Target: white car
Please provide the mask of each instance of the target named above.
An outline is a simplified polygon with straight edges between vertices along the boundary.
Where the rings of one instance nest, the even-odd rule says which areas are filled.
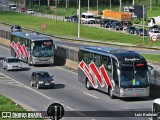
[[[29,14],[34,14],[34,11],[32,9],[28,9],[27,12]]]
[[[156,38],[160,38],[160,31],[156,29],[154,29],[148,32],[150,38],[155,35],[156,36],[158,37]]]
[[[3,64],[3,69],[6,69],[7,71],[12,70],[21,70],[22,69],[22,65],[19,59],[14,57],[6,57],[5,59],[4,57]]]

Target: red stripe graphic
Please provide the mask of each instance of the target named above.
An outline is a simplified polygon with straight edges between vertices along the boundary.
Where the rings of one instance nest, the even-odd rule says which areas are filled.
[[[102,67],[101,65],[100,70],[101,71],[103,78],[104,76],[104,78],[106,85],[110,86],[108,87],[113,87],[111,83],[110,79],[103,65]]]
[[[28,53],[24,44],[22,45],[22,49],[26,57],[27,59],[28,57]]]
[[[96,77],[98,81],[102,88],[104,85],[102,81],[102,78],[97,68],[93,62],[89,65],[91,69]]]
[[[109,87],[113,87],[111,83],[110,79],[106,71],[104,66],[101,66],[99,69],[98,71],[98,69],[94,63],[93,62],[89,65],[90,69],[88,67],[85,63],[84,61],[81,61],[78,66],[80,67],[78,68],[81,68],[88,78],[92,84],[95,89],[96,87],[97,89],[98,85],[95,81],[99,81],[98,82],[102,88],[106,83],[106,85]],[[105,84],[104,83],[105,81]]]
[[[19,42],[17,44],[18,49],[20,52],[23,57],[24,55],[24,54],[21,46]]]
[[[79,66],[78,64],[79,68],[81,68],[88,78],[93,86],[96,87],[95,84],[93,77],[88,67],[83,60],[82,62],[80,62]]]
[[[11,43],[11,45],[15,51],[18,58],[20,57],[20,53],[17,47],[17,46],[14,41]]]
[[[18,58],[22,57],[20,56],[28,58],[28,53],[24,44],[21,46],[19,42],[16,44],[15,44],[14,40],[12,43],[11,41],[11,46],[15,51]]]

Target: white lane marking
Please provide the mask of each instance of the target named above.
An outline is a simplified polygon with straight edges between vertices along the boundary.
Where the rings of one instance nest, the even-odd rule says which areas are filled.
[[[70,107],[66,106],[66,108],[73,111],[74,110],[76,110]]]
[[[86,115],[80,112],[76,112],[79,114],[83,116],[87,116]]]
[[[1,79],[5,78],[7,77],[3,76],[1,77],[0,78]]]
[[[25,85],[14,79],[10,77],[5,75],[4,73],[3,75],[12,80],[22,85],[28,89],[33,91],[42,96],[50,100],[54,100],[53,99],[35,90]]]
[[[35,92],[44,97],[48,99],[53,101],[53,99],[35,90],[27,86],[12,78],[2,73],[1,74],[5,76],[11,80],[12,80],[14,81],[9,83],[12,84],[10,83],[14,84],[12,83],[18,83],[17,86],[23,86],[28,89],[33,91],[34,92]],[[70,107],[65,105],[66,104],[63,104],[65,107],[71,110],[75,110],[74,109]],[[55,101],[57,101],[56,99]]]
[[[147,118],[150,120],[152,120],[152,118]]]
[[[99,98],[95,96],[85,92],[82,92],[85,94],[94,98],[99,99]]]

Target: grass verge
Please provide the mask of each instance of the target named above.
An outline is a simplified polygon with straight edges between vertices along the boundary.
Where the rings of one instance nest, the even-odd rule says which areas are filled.
[[[11,12],[0,12],[0,21],[2,21],[11,24],[17,24],[22,26],[23,27],[30,29],[47,33],[57,35],[64,36],[73,37],[77,38],[78,25],[75,23],[71,23],[60,21],[55,22],[54,20],[31,16],[24,14],[17,13]],[[97,40],[105,42],[114,42],[134,44],[141,46],[154,46],[153,42],[147,37],[145,37],[144,42],[141,36],[132,35],[130,34],[126,34],[108,30],[103,29],[99,28],[91,27],[83,25],[81,25],[81,32],[80,34],[81,38],[91,39],[93,40]],[[47,27],[43,31],[41,28],[41,24],[44,23],[45,23]],[[155,45],[158,46],[160,46],[160,41],[157,41]]]
[[[5,111],[6,112],[10,112],[10,111],[14,112],[18,112],[18,110],[21,114],[21,112],[25,112],[26,110],[20,106],[18,105],[14,102],[8,98],[7,98],[4,96],[0,95],[0,119],[2,119],[2,113],[1,112]],[[44,120],[42,119],[24,119],[27,120]],[[20,120],[25,120],[23,119],[17,119]],[[11,120],[9,119],[4,119],[7,120]],[[14,120],[16,120],[15,118]]]
[[[144,56],[147,60],[151,62],[160,64],[160,55],[146,54],[142,54],[142,56]]]

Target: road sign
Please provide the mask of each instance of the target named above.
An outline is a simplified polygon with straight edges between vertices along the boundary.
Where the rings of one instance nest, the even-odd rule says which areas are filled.
[[[45,29],[46,28],[46,24],[44,23],[42,23],[41,26],[42,29]]]
[[[152,41],[155,42],[156,42],[156,41],[158,38],[158,36],[156,35],[152,35],[151,38]]]

